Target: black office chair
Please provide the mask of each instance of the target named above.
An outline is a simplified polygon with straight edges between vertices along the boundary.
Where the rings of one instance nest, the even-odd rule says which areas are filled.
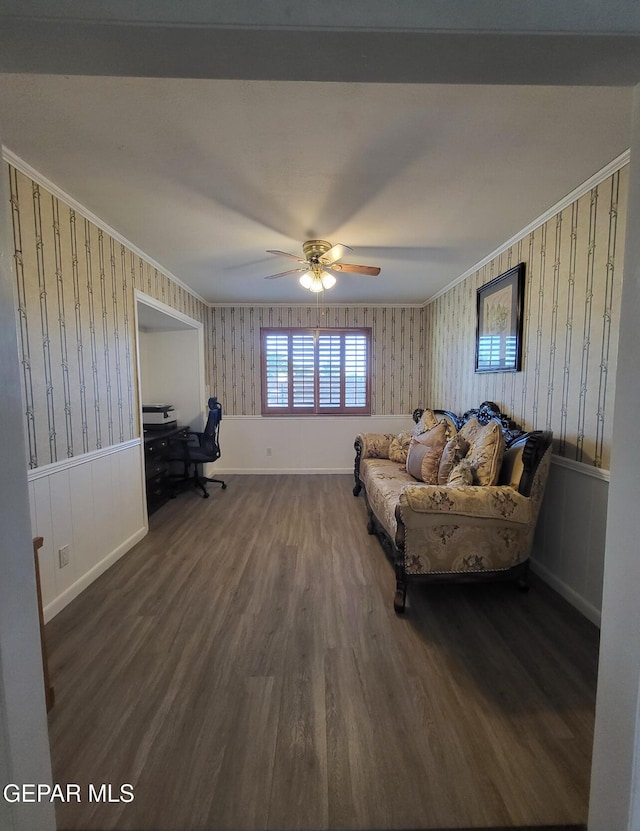
[[[210,482],[221,484],[222,489],[226,489],[227,485],[223,480],[204,476],[201,472],[201,466],[205,463],[216,461],[221,455],[219,440],[220,423],[222,419],[222,408],[216,397],[212,397],[208,400],[209,411],[207,422],[203,432],[187,430],[184,435],[174,440],[173,445],[175,449],[170,455],[171,461],[182,462],[184,466],[183,475],[179,477],[173,477],[184,483],[189,482],[195,487],[201,489],[205,499],[209,497],[206,483]]]

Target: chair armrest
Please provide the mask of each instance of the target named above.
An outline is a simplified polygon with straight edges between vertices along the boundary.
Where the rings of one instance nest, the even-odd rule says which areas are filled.
[[[189,448],[194,449],[200,447],[200,433],[191,432],[189,428],[185,428],[180,434],[171,437],[169,440],[170,447],[174,449],[175,454],[172,459],[174,461],[181,461],[188,462],[190,457]]]
[[[400,495],[396,513],[405,526],[411,523],[412,516],[429,514],[443,520],[452,516],[461,516],[482,519],[488,519],[523,525],[530,524],[533,518],[531,499],[520,494],[510,486],[476,486],[454,487],[426,485],[408,485]]]
[[[187,429],[182,433],[184,434],[174,436],[170,438],[171,443],[179,443],[184,445],[197,446],[200,444],[200,434],[192,432]]]
[[[361,459],[368,458],[377,458],[388,459],[389,445],[395,434],[387,433],[362,433],[357,435],[355,442],[356,450],[360,450],[359,456]]]

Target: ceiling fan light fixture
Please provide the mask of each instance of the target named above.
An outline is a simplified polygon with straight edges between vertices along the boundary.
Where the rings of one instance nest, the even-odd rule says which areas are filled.
[[[301,286],[307,289],[311,289],[312,284],[313,282],[314,276],[312,271],[307,271],[299,278],[299,282]]]
[[[336,278],[327,271],[316,269],[311,269],[303,274],[299,279],[300,285],[314,293],[318,293],[324,290],[332,288],[336,283]]]
[[[302,267],[292,269],[267,276],[265,279],[273,279],[295,273],[302,274],[298,279],[301,286],[314,293],[319,293],[334,287],[337,282],[333,272],[343,273],[343,272],[375,276],[381,272],[379,267],[340,263],[338,262],[350,248],[340,243],[332,246],[330,242],[323,240],[308,240],[302,244],[304,259],[290,253],[277,250],[269,249],[267,253],[283,256],[297,261]]]
[[[323,271],[320,278],[324,289],[329,289],[333,287],[337,282],[335,277],[329,273],[325,271]]]

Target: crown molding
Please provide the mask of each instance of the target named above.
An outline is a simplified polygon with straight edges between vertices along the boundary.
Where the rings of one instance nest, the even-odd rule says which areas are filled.
[[[255,302],[247,303],[222,303],[206,300],[161,264],[156,261],[77,200],[22,159],[7,147],[2,145],[2,156],[6,162],[43,187],[56,197],[138,255],[153,267],[157,269],[209,308],[249,308],[262,307],[275,308],[279,307],[294,308],[316,308],[314,304],[300,302],[292,303]],[[324,308],[423,308],[425,303],[389,304],[363,303],[337,303],[335,304],[325,304]]]
[[[318,308],[314,303],[292,302],[294,303],[261,301],[251,302],[214,302],[208,304],[210,308],[298,308],[315,310]],[[325,303],[319,307],[322,312],[334,309],[355,308],[397,308],[404,309],[411,308],[420,309],[424,308],[425,303],[411,303],[399,304],[385,303],[342,302],[338,303]]]
[[[157,269],[201,302],[208,306],[212,305],[161,264],[156,261],[116,230],[78,201],[18,156],[6,146],[2,144],[2,156],[6,162],[44,188],[60,200],[135,253],[152,266]]]
[[[5,161],[40,185],[139,256],[209,308],[253,308],[257,307],[316,308],[312,304],[300,302],[293,303],[253,302],[224,303],[206,300],[161,264],[156,261],[111,226],[22,159],[3,144],[1,154]],[[391,304],[369,303],[345,303],[325,304],[325,308],[425,308],[515,244],[556,215],[628,163],[630,159],[630,150],[627,149],[617,157],[509,239],[431,297],[422,303]]]
[[[482,259],[430,298],[424,302],[423,307],[427,306],[475,273],[498,256],[559,213],[628,163],[630,159],[630,151],[629,148],[568,194],[504,243]]]

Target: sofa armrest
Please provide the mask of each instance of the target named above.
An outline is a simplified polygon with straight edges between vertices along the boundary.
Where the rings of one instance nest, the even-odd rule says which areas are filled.
[[[354,496],[358,496],[362,488],[362,483],[360,479],[360,464],[362,459],[369,458],[377,458],[388,459],[389,446],[394,434],[386,433],[361,433],[356,436],[354,444],[355,451],[354,468],[354,474],[355,482],[353,490]]]
[[[368,458],[377,458],[388,459],[389,447],[391,441],[395,435],[391,433],[361,433],[357,435],[355,442],[356,450],[360,450],[359,454],[361,459]]]
[[[428,514],[439,519],[454,516],[496,520],[521,525],[530,524],[533,518],[531,499],[520,494],[510,486],[476,486],[454,487],[424,484],[407,486],[400,496],[396,513],[405,526],[410,525],[413,517],[415,521],[421,522],[420,515]]]

